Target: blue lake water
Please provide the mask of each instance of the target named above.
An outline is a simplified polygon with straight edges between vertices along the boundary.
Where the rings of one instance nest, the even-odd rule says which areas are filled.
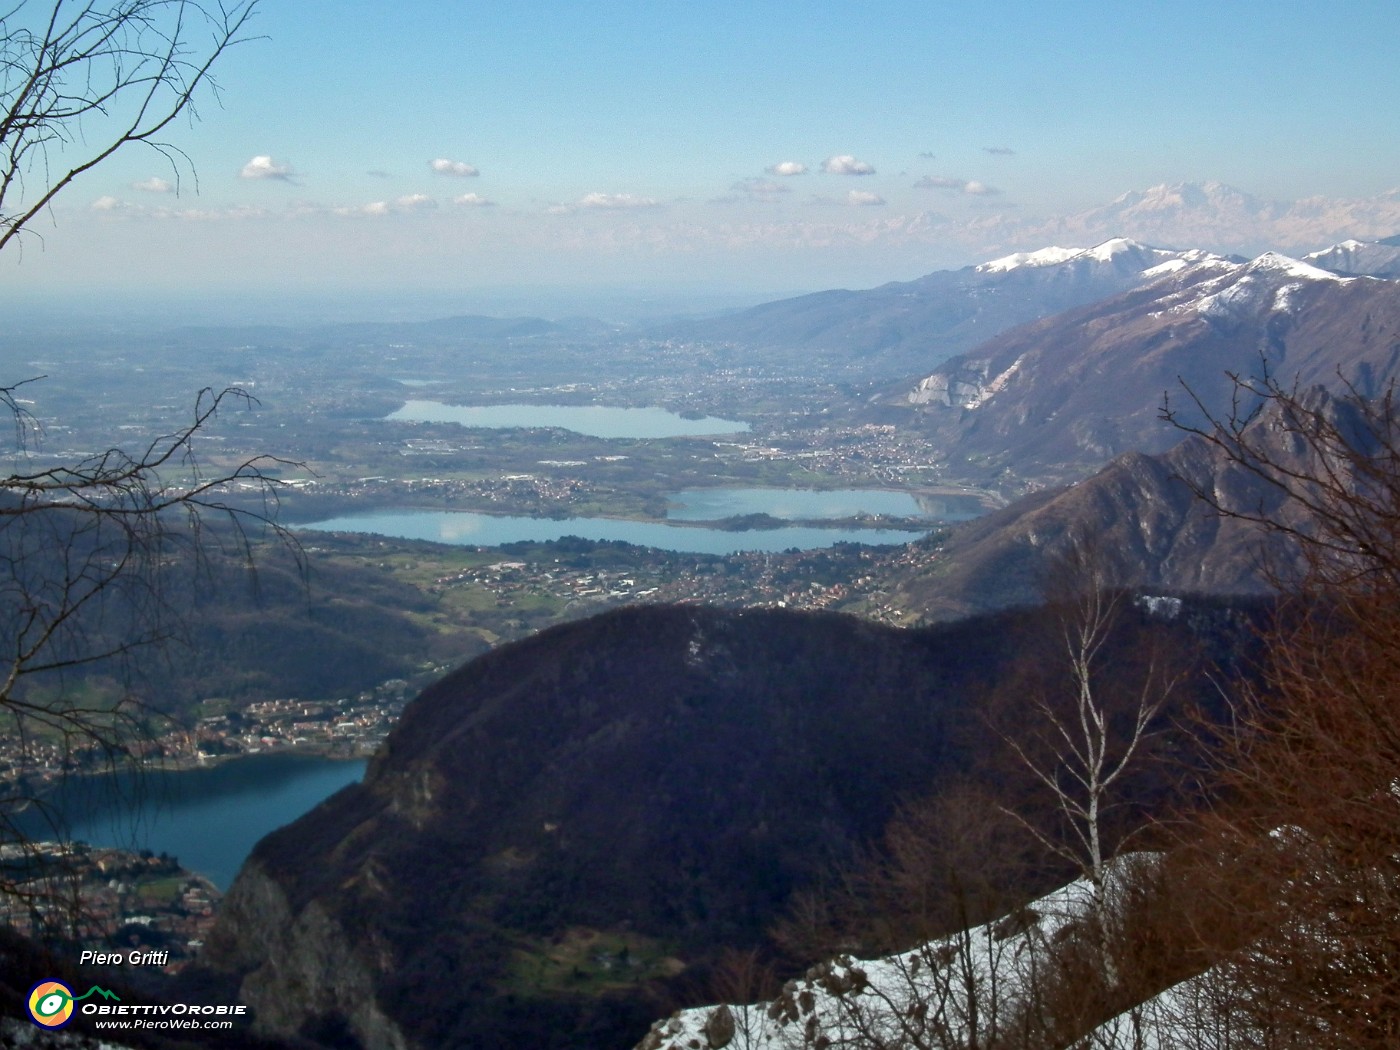
[[[622,407],[591,405],[548,405],[514,404],[479,406],[457,406],[429,400],[409,400],[403,407],[387,416],[387,420],[461,424],[467,427],[494,428],[557,427],[593,437],[639,439],[733,434],[749,431],[748,423],[711,417],[689,419],[657,407]]]
[[[343,787],[363,778],[365,761],[337,761],[309,755],[253,755],[204,769],[176,772],[147,772],[138,777],[76,777],[46,800],[58,809],[68,838],[99,845],[164,852],[177,857],[183,866],[206,876],[226,890],[257,840],[295,819]],[[32,810],[20,815],[21,830],[38,837],[52,838],[52,831]]]
[[[592,540],[619,540],[635,544],[688,553],[729,554],[744,551],[778,552],[792,548],[805,549],[826,548],[840,541],[873,544],[904,544],[920,538],[926,533],[906,530],[787,527],[769,530],[731,531],[660,523],[601,518],[550,519],[451,511],[373,511],[322,520],[297,526],[299,530],[354,532],[461,545],[490,546],[521,540],[542,541],[574,536]]]
[[[847,519],[861,514],[946,520],[966,520],[983,512],[976,497],[955,495],[930,497],[901,491],[872,489],[841,489],[827,490],[776,488],[746,488],[718,487],[685,490],[669,496],[672,506],[666,517],[678,521],[712,521],[734,516],[762,513],[789,520]]]

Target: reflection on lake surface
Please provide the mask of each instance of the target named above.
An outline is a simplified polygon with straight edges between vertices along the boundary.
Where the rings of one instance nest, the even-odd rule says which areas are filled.
[[[176,772],[149,772],[139,776],[73,777],[45,801],[57,807],[69,838],[91,844],[163,852],[178,858],[183,866],[208,877],[221,889],[226,890],[257,840],[295,819],[341,788],[363,778],[365,761],[338,761],[307,755],[252,755],[204,769]],[[19,816],[21,830],[36,837],[52,837],[52,833],[32,809]]]
[[[730,554],[742,551],[767,551],[824,548],[841,541],[874,544],[903,544],[922,537],[924,532],[903,530],[788,527],[769,530],[733,531],[604,518],[549,519],[449,511],[383,511],[343,516],[298,526],[302,529],[364,533],[452,544],[494,546],[520,540],[537,541],[554,540],[570,535],[596,541],[614,540],[685,553]]]
[[[428,400],[409,400],[402,408],[387,416],[386,420],[461,424],[468,427],[501,428],[556,427],[599,438],[658,438],[731,434],[749,431],[749,424],[710,416],[692,420],[656,407],[637,408],[590,405],[545,405],[515,404],[480,406],[456,406]]]
[[[773,488],[719,488],[681,490],[669,497],[673,505],[667,515],[669,519],[683,521],[708,521],[760,513],[791,520],[843,519],[863,514],[947,520],[969,520],[983,511],[976,497],[954,495],[929,497],[900,491],[869,489],[845,489],[823,490]]]

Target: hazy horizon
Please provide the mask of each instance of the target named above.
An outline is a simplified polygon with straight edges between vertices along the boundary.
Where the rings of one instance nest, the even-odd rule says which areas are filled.
[[[3,263],[9,295],[28,303],[158,300],[217,313],[283,298],[287,317],[303,302],[381,298],[389,311],[426,297],[450,313],[497,301],[506,312],[558,314],[592,298],[641,300],[687,288],[729,305],[832,287],[863,288],[1053,243],[1083,246],[1120,234],[1177,248],[1313,250],[1342,237],[1400,232],[1400,90],[1388,45],[1400,29],[1400,8],[1362,1],[1336,9],[1193,1],[1106,17],[1101,4],[1005,2],[957,9],[888,0],[852,7],[779,2],[752,7],[727,0],[693,7],[626,2],[482,7],[415,2],[395,8],[321,0],[266,2],[258,7],[246,36],[216,64],[219,93],[199,95],[199,121],[178,121],[167,137],[191,162],[174,169],[154,151],[128,147],[71,185]],[[1211,186],[1208,205],[1117,198],[1179,184]]]

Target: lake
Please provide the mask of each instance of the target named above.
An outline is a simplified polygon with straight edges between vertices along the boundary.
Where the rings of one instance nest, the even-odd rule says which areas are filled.
[[[306,754],[254,755],[205,768],[176,772],[149,771],[138,779],[128,775],[73,778],[47,799],[67,820],[66,837],[98,845],[163,852],[178,858],[184,867],[209,877],[220,889],[226,890],[257,840],[295,819],[341,788],[362,778],[366,765],[363,760],[337,761]],[[39,838],[53,835],[31,809],[19,818],[20,830]]]
[[[761,513],[789,520],[848,519],[862,514],[945,520],[969,520],[983,512],[978,500],[970,495],[924,496],[902,491],[873,489],[841,489],[825,490],[778,488],[741,488],[718,487],[686,490],[669,495],[672,506],[667,515],[668,519],[680,521],[712,521],[729,517]]]
[[[551,519],[457,511],[386,510],[347,515],[296,526],[297,530],[353,532],[460,545],[493,546],[521,540],[536,541],[554,540],[570,535],[596,541],[615,540],[679,552],[723,555],[746,551],[778,552],[792,548],[803,549],[826,548],[838,542],[897,545],[921,538],[926,532],[894,529],[853,529],[792,526],[768,530],[732,531],[661,523],[604,518]]]
[[[657,407],[622,407],[591,405],[549,405],[513,404],[478,406],[456,406],[428,400],[409,400],[403,407],[387,416],[385,420],[460,424],[467,427],[492,428],[533,428],[556,427],[593,437],[638,439],[721,435],[748,432],[748,423],[711,417],[689,419]]]

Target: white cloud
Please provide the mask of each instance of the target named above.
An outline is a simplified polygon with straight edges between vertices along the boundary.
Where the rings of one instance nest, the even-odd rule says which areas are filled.
[[[274,218],[275,214],[264,209],[248,205],[237,205],[209,208],[189,208],[173,207],[162,204],[149,204],[126,201],[110,195],[104,195],[91,203],[91,210],[120,214],[127,217],[161,221],[195,221],[208,222]]]
[[[594,209],[638,209],[658,207],[660,203],[651,197],[642,197],[627,193],[621,193],[613,194],[597,192],[588,194],[579,201],[579,207]]]
[[[385,201],[379,201],[366,204],[357,209],[337,209],[341,214],[361,214],[379,216],[388,215],[391,210],[389,203]]]
[[[467,193],[454,198],[454,203],[458,205],[478,207],[487,207],[494,206],[495,202],[489,199],[483,197],[475,193]]]
[[[130,184],[133,189],[154,193],[169,193],[174,192],[175,188],[174,184],[157,176]]]
[[[825,160],[822,165],[822,170],[829,174],[858,176],[875,174],[875,169],[871,165],[858,159],[852,155],[833,155]]]
[[[378,217],[434,210],[439,207],[439,202],[427,194],[417,193],[398,197],[393,200],[380,200],[358,205],[339,206],[326,209],[313,205],[304,206],[299,214],[310,215],[327,212],[334,215],[345,217],[367,216]]]
[[[270,155],[257,155],[244,165],[240,172],[240,177],[246,179],[260,179],[277,180],[290,182],[297,176],[289,165],[275,163]]]
[[[982,148],[987,154],[998,156],[1012,156],[1016,155],[1016,151],[1008,147],[1000,146],[987,146]]]
[[[479,168],[467,163],[443,158],[433,159],[430,166],[435,173],[455,177],[475,177],[480,175]]]
[[[731,188],[733,192],[753,200],[775,200],[786,194],[791,192],[790,187],[769,179],[755,178],[747,178],[735,183]]]
[[[927,189],[944,189],[975,196],[990,196],[1000,194],[1000,190],[976,180],[931,175],[922,177],[914,184],[914,188]]]
[[[808,170],[805,164],[795,161],[783,161],[770,166],[764,170],[769,174],[786,177],[805,174]]]
[[[876,193],[867,191],[852,190],[841,196],[830,196],[818,195],[810,197],[806,203],[813,205],[842,207],[851,206],[874,206],[883,205],[887,203],[883,197]]]
[[[866,191],[852,190],[847,193],[847,203],[856,206],[864,206],[883,205],[887,202],[878,194]]]

